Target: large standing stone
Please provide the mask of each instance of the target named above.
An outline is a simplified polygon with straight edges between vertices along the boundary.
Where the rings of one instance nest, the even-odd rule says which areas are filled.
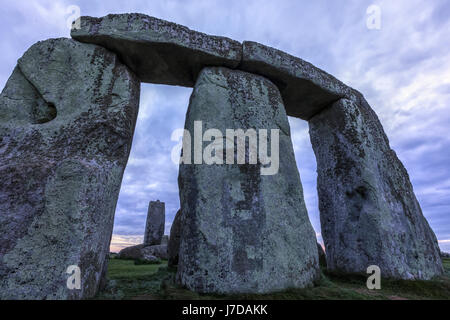
[[[92,297],[96,293],[109,247],[116,204],[123,173],[129,154],[138,108],[140,86],[138,80],[126,67],[122,65],[114,54],[98,46],[79,43],[70,39],[52,39],[34,44],[19,61],[0,96],[0,299],[75,299]],[[81,268],[81,290],[69,290],[66,285],[69,275],[66,271],[71,264]]]
[[[380,267],[383,276],[406,279],[429,279],[443,272],[437,240],[423,215],[415,195],[406,170],[391,147],[377,116],[364,99],[354,101],[343,99],[309,120],[311,140],[317,158],[319,203],[323,238],[325,243],[328,269],[348,272],[366,272],[368,265],[376,265]]]
[[[170,266],[174,266],[178,265],[179,253],[180,242],[182,222],[181,219],[181,209],[177,212],[171,227],[169,240],[168,247],[168,265]]]
[[[223,66],[234,68],[240,63],[242,54],[242,47],[239,42],[223,37],[213,36],[191,30],[186,27],[142,14],[131,13],[133,14],[111,14],[101,18],[81,17],[81,29],[72,29],[71,36],[78,41],[97,44],[109,49],[118,54],[127,66],[137,74],[143,82],[185,86],[192,87],[200,70],[205,66]]]
[[[145,231],[144,238],[144,246],[156,245],[160,245],[162,241],[162,238],[164,234],[165,224],[165,203],[158,200],[156,201],[152,201],[149,203],[148,212]]]
[[[240,71],[235,71],[224,68],[204,68],[200,74],[191,97],[185,127],[194,138],[194,121],[202,121],[203,131],[214,128],[225,134],[226,129],[269,129],[279,129],[279,171],[273,175],[261,175],[262,164],[259,159],[257,164],[234,165],[228,164],[181,164],[179,176],[182,228],[177,277],[178,282],[190,289],[200,292],[239,293],[247,292],[262,293],[294,287],[305,287],[311,285],[318,275],[318,255],[315,234],[308,218],[290,136],[290,127],[278,89],[273,83],[263,77]],[[217,142],[221,143],[223,139],[216,136]],[[245,151],[249,154],[248,144]],[[271,149],[269,140],[269,154]]]

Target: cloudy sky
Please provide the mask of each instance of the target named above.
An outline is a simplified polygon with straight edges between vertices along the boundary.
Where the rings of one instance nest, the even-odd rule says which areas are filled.
[[[415,0],[395,1],[359,0],[321,1],[203,0],[136,1],[50,0],[0,0],[0,50],[2,57],[0,68],[0,87],[3,88],[19,57],[35,42],[49,38],[69,37],[70,31],[66,24],[72,13],[70,6],[79,6],[82,15],[103,16],[109,13],[139,12],[181,24],[205,33],[226,36],[239,41],[252,40],[277,48],[302,58],[332,74],[347,84],[361,91],[379,116],[394,149],[408,170],[416,193],[425,215],[435,232],[442,250],[450,251],[450,109],[450,2],[446,0],[424,1]],[[112,250],[142,241],[148,202],[157,199],[166,202],[166,234],[179,206],[177,179],[178,167],[171,162],[170,153],[176,142],[169,140],[174,129],[182,128],[190,94],[193,89],[143,84],[139,117],[129,163],[125,173],[116,214]],[[320,228],[316,189],[316,164],[309,140],[307,122],[298,119],[290,118],[297,163],[300,171],[310,218],[320,241]],[[372,9],[371,4],[380,10],[380,29],[369,28]]]

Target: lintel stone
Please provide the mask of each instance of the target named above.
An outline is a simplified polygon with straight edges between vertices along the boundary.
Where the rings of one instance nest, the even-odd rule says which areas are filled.
[[[344,97],[355,101],[361,94],[324,71],[308,62],[277,49],[254,42],[246,40],[243,44],[243,56],[241,64],[239,68],[245,71],[261,75],[269,79],[278,86],[288,115],[308,120],[316,114],[336,101]]]
[[[72,30],[71,35],[73,39],[83,42],[97,44],[115,52],[130,69],[139,77],[142,82],[193,87],[197,76],[201,69],[206,66],[223,66],[235,69],[241,61],[242,45],[238,42],[225,37],[213,36],[198,32],[177,24],[142,14],[133,13],[131,14],[112,14],[99,18],[85,16],[81,17],[81,28]]]
[[[330,105],[342,98],[356,101],[361,94],[324,71],[308,62],[284,52],[252,41],[239,42],[225,37],[208,35],[174,23],[137,13],[129,14],[112,14],[99,18],[84,16],[80,18],[80,29],[72,29],[71,36],[78,41],[100,45],[116,53],[127,66],[139,77],[142,82],[193,87],[201,68],[209,66],[243,70],[266,77],[278,86],[288,115],[308,120]]]

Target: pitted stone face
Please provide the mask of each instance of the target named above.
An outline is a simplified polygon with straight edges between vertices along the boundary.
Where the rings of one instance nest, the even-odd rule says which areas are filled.
[[[144,245],[147,246],[156,245],[160,245],[164,234],[165,224],[165,203],[159,201],[151,201],[149,204],[146,225],[144,237]]]
[[[223,37],[213,36],[191,30],[186,27],[142,14],[120,14],[116,15],[109,15],[103,18],[81,17],[81,28],[72,30],[71,36],[78,41],[97,44],[109,49],[118,54],[129,68],[135,72],[143,82],[192,87],[199,72],[205,66],[224,66],[232,68],[236,68],[241,60],[242,48],[239,42]]]
[[[315,233],[308,218],[290,136],[290,128],[279,91],[275,85],[263,77],[239,71],[222,68],[205,68],[201,72],[191,97],[185,127],[192,134],[196,121],[202,121],[204,130],[215,129],[225,133],[227,129],[256,129],[279,130],[280,165],[278,173],[273,175],[261,175],[261,161],[254,164],[181,164],[179,174],[179,179],[182,225],[177,278],[180,283],[190,289],[201,292],[236,293],[261,293],[296,287],[306,287],[311,285],[318,275],[318,255]],[[248,143],[245,150],[249,153]]]
[[[443,271],[436,237],[425,219],[415,195],[406,170],[394,152],[390,149],[389,142],[375,113],[365,101],[358,103],[343,99],[310,120],[310,134],[318,166],[318,187],[322,232],[326,248],[327,265],[330,270],[365,273],[368,266],[375,265],[381,267],[382,276],[405,279],[428,279],[440,275]]]
[[[138,109],[140,84],[137,78],[120,62],[114,54],[98,46],[80,43],[70,39],[52,39],[35,44],[21,58],[0,96],[0,208],[0,299],[80,299],[94,296],[105,268],[105,260],[112,232],[114,213],[123,173],[129,154]],[[71,264],[81,268],[81,290],[69,290],[66,283],[69,276],[66,272]]]

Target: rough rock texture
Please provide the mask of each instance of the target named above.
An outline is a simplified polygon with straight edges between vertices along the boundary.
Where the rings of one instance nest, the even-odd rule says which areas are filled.
[[[138,108],[140,86],[138,80],[112,53],[98,46],[79,43],[70,39],[52,39],[34,44],[19,61],[0,96],[0,299],[75,299],[92,297],[97,291],[109,246],[112,232],[114,212],[124,170],[129,154]],[[68,277],[66,270],[71,264],[81,267],[81,290],[68,290],[66,284]]]
[[[212,127],[225,133],[227,129],[270,129],[279,129],[280,164],[278,173],[274,175],[261,175],[262,163],[241,165],[233,164],[195,165],[181,164],[179,177],[182,229],[177,277],[179,283],[194,291],[201,292],[235,293],[252,292],[262,293],[293,287],[305,287],[311,285],[318,275],[318,256],[315,234],[308,218],[290,136],[290,127],[278,89],[273,83],[263,77],[225,68],[204,68],[200,74],[190,101],[185,127],[193,135],[194,121],[203,121],[203,132]],[[268,147],[270,155],[270,141]]]
[[[143,259],[141,260],[150,259],[149,256],[154,256],[160,259],[168,260],[167,245],[159,245],[149,246],[142,244],[139,245],[133,246],[122,249],[117,256],[121,259]]]
[[[118,254],[118,258],[121,259],[139,259],[143,257],[142,252],[142,250],[145,246],[142,244],[137,245],[128,247],[127,247],[121,250]]]
[[[307,120],[332,103],[343,97],[354,99],[358,93],[354,90],[324,71],[305,61],[281,51],[255,42],[245,41],[243,44],[243,55],[242,62],[239,69],[264,76],[273,81],[279,87],[285,106],[288,115],[301,118]]]
[[[325,267],[327,266],[326,259],[326,255],[324,250],[321,244],[317,243],[318,252],[319,258],[319,264],[321,267]]]
[[[144,245],[148,246],[153,245],[160,245],[164,234],[165,224],[165,203],[159,201],[152,201],[149,203],[148,212],[145,231],[144,238]]]
[[[223,66],[234,68],[240,63],[243,48],[239,42],[223,37],[213,36],[191,30],[186,27],[145,15],[133,13],[134,14],[112,14],[102,18],[81,17],[81,29],[73,29],[71,35],[76,40],[100,45],[117,53],[125,64],[131,68],[140,78],[144,82],[192,87],[200,70],[205,66]]]
[[[146,252],[159,258],[164,260],[168,260],[168,246],[166,245],[153,245],[155,246],[151,246],[145,247],[145,252]]]
[[[168,247],[168,265],[170,266],[174,266],[178,265],[179,251],[181,232],[181,208],[177,213],[175,217],[171,227],[169,240]]]
[[[108,283],[107,272],[109,263],[110,255],[109,253],[105,255],[105,259],[101,273],[98,287],[98,291],[102,291],[107,287]]]
[[[310,135],[317,161],[318,173],[318,187],[322,232],[326,248],[328,269],[349,272],[366,272],[368,265],[376,265],[380,267],[383,276],[406,279],[429,279],[443,272],[437,240],[423,215],[415,195],[406,170],[392,149],[377,116],[363,98],[357,103],[343,98],[310,120]]]

